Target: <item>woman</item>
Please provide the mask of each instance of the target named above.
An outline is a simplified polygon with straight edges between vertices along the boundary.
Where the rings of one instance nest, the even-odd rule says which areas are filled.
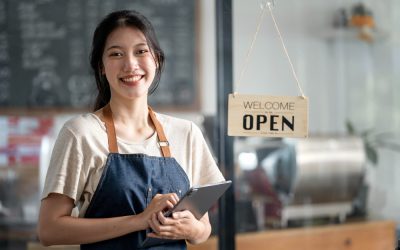
[[[81,244],[81,249],[138,249],[147,236],[169,239],[182,239],[173,243],[154,247],[151,249],[186,249],[185,239],[193,245],[204,241],[210,236],[211,228],[207,214],[198,220],[188,211],[177,212],[167,219],[162,212],[173,206],[190,186],[218,182],[224,179],[217,167],[200,131],[192,122],[153,112],[149,106],[147,96],[157,87],[164,64],[164,55],[159,45],[150,22],[140,13],[133,11],[118,11],[108,15],[96,28],[93,39],[91,58],[91,66],[95,75],[98,91],[95,107],[95,112],[78,116],[68,121],[61,130],[54,147],[42,197],[38,229],[39,238],[44,245],[73,244]],[[78,217],[70,215],[75,207],[80,212]]]

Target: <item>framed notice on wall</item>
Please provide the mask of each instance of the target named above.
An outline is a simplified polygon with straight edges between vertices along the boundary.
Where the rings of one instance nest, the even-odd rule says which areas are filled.
[[[277,137],[308,137],[308,99],[300,96],[271,96],[230,94],[228,101],[228,135],[233,136],[254,136]]]

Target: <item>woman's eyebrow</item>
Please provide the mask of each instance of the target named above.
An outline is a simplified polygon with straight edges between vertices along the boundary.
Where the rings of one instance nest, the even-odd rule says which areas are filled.
[[[107,51],[111,49],[121,49],[124,47],[117,45],[113,45],[109,47],[105,50]],[[147,46],[148,46],[148,44],[143,42],[144,43],[139,43],[134,45],[134,47]]]
[[[148,48],[148,44],[144,42],[143,43],[139,43],[134,46],[134,47],[138,47],[147,46]]]
[[[120,49],[123,47],[116,45],[114,45],[109,47],[105,50],[107,51],[111,49]]]

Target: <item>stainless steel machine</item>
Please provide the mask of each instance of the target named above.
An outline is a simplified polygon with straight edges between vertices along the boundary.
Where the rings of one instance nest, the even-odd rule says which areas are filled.
[[[347,137],[326,136],[322,137],[312,137],[305,139],[289,139],[278,140],[262,139],[238,141],[236,145],[237,164],[241,174],[247,175],[252,172],[257,171],[257,179],[251,179],[248,184],[253,192],[258,181],[268,182],[280,203],[280,210],[279,217],[281,226],[286,226],[289,220],[296,220],[320,218],[335,218],[343,222],[348,214],[352,212],[353,202],[362,186],[366,169],[365,163],[366,159],[362,139],[355,137]],[[255,196],[260,197],[264,191],[258,189]],[[265,196],[271,196],[271,192],[265,192]],[[261,180],[261,175],[267,177]]]

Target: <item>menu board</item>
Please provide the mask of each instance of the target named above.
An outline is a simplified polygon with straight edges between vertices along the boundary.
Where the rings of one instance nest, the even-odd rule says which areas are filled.
[[[197,90],[195,66],[195,5],[194,0],[44,0],[0,0],[0,107],[17,107],[28,108],[49,107],[72,108],[87,108],[92,107],[96,94],[95,80],[89,67],[89,57],[92,36],[97,23],[106,15],[112,11],[123,9],[134,9],[148,17],[155,29],[162,48],[166,56],[166,65],[158,89],[149,98],[150,105],[158,107],[192,107],[197,100]]]

